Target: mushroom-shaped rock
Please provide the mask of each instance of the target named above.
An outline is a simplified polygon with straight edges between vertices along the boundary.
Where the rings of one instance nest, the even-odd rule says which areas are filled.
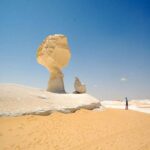
[[[48,84],[47,92],[48,91],[56,93],[65,93],[63,78],[63,74],[61,70],[63,67],[67,65],[70,59],[71,55],[68,44],[67,39],[64,35],[58,34],[53,34],[55,35],[50,35],[44,40],[40,46],[37,51],[37,59],[38,63],[46,67],[51,74]]]
[[[86,91],[86,86],[82,84],[81,83],[79,79],[79,78],[76,77],[75,80],[74,84],[75,92],[76,93],[85,93]]]

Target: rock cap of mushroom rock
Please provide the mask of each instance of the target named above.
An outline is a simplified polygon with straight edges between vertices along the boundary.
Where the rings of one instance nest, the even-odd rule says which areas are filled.
[[[67,65],[68,64],[71,57],[71,54],[68,43],[67,38],[65,35],[61,34],[55,34],[53,35],[48,35],[39,47],[37,51],[37,59],[38,63],[42,65],[48,69],[50,71],[51,71],[54,69],[52,68],[57,66],[60,69]]]

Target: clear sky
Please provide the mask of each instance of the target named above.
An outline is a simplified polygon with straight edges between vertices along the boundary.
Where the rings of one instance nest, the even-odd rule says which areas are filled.
[[[125,97],[140,99],[150,98],[150,0],[0,0],[0,83],[17,83],[42,88],[46,88],[49,75],[48,71],[36,62],[36,50],[46,36],[50,34],[60,33],[67,36],[72,55],[69,65],[63,69],[66,78],[64,78],[66,91],[71,92],[74,90],[74,77],[78,76],[82,82],[86,84],[88,92],[94,96],[101,99],[121,99]]]

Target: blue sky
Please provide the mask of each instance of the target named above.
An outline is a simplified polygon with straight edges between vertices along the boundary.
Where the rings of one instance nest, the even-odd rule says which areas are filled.
[[[126,96],[130,98],[150,98],[150,0],[62,0],[0,0],[0,83],[17,83],[42,88],[46,88],[49,75],[48,71],[37,63],[36,58],[36,50],[46,36],[50,34],[60,33],[67,36],[72,55],[69,65],[63,69],[66,78],[64,78],[66,91],[71,92],[74,90],[74,77],[78,76],[87,86],[88,93],[101,99],[122,99]]]

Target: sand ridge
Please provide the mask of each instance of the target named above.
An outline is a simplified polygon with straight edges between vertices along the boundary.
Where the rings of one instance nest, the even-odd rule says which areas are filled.
[[[61,113],[57,112],[52,114],[48,116],[37,116],[31,115],[16,117],[0,117],[0,145],[2,150],[34,150],[32,149],[41,150],[78,150],[76,149],[85,150],[146,150],[150,150],[150,137],[149,139],[150,131],[150,115],[138,112],[121,110],[115,110],[109,109],[105,111],[101,112],[96,112],[82,109],[74,113],[66,114]]]

